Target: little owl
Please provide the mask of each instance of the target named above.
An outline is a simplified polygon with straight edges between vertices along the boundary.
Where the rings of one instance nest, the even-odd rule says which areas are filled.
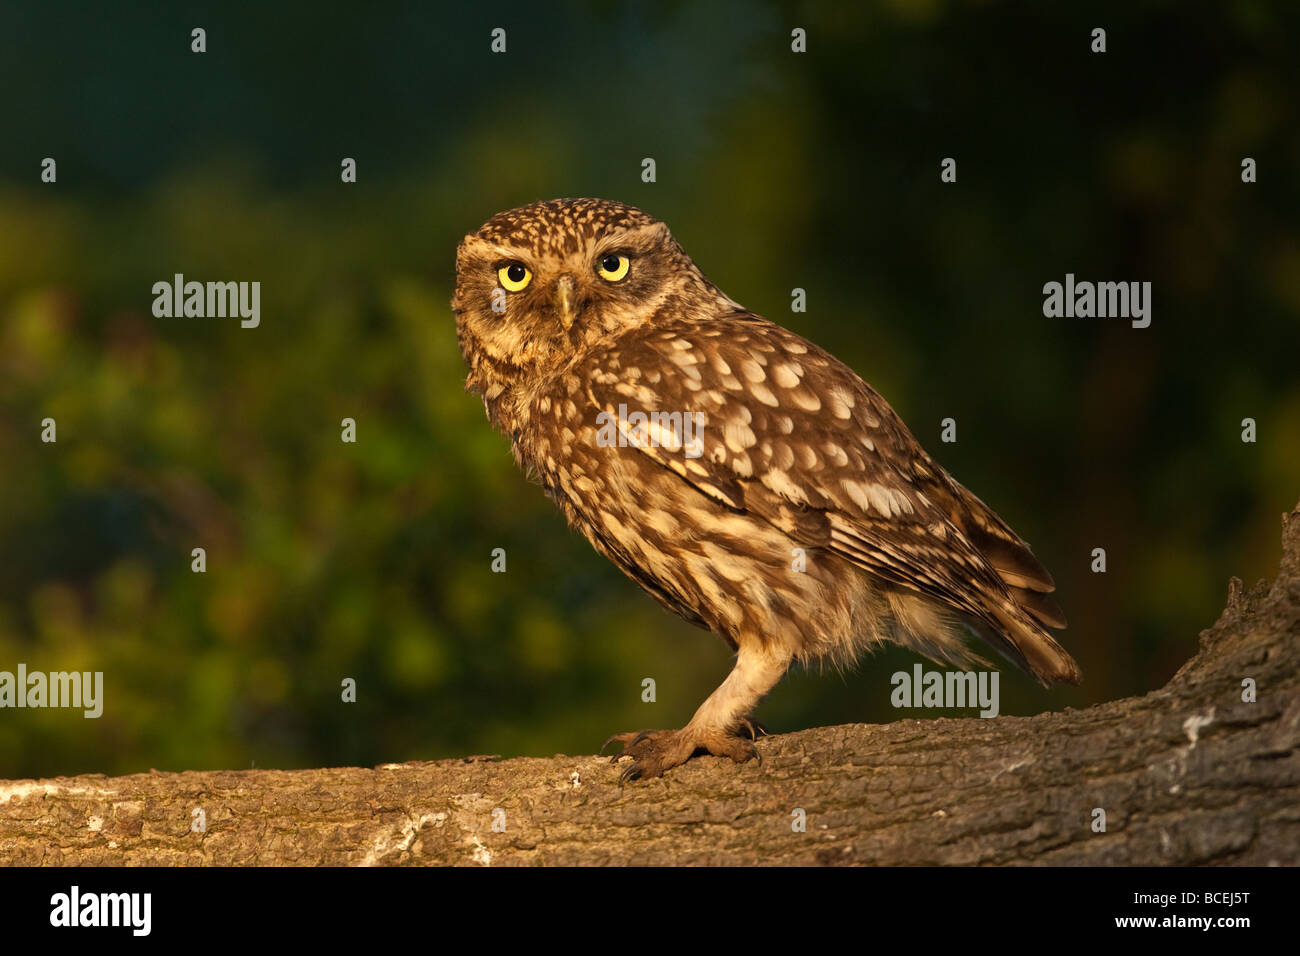
[[[615,734],[632,760],[622,779],[652,778],[702,752],[743,761],[756,755],[752,710],[795,661],[846,663],[888,640],[961,668],[987,664],[963,642],[964,624],[1041,681],[1079,682],[1081,670],[1046,630],[1066,625],[1051,597],[1053,578],[1009,525],[933,461],[883,398],[844,364],[808,340],[745,309],[708,280],[661,222],[633,207],[596,198],[540,202],[496,215],[459,245],[453,308],[470,391],[481,396],[491,424],[509,438],[515,458],[598,550],[669,610],[722,636],[737,654],[733,670],[681,730]]]

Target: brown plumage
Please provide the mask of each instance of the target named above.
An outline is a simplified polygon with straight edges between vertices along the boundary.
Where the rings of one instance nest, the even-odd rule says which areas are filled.
[[[682,730],[617,735],[634,760],[624,776],[655,776],[700,750],[744,760],[757,752],[742,734],[758,701],[796,660],[847,663],[885,640],[900,643],[932,658],[964,667],[985,663],[962,640],[962,621],[1042,682],[1080,680],[1079,667],[1046,630],[1064,627],[1050,574],[1008,525],[932,460],[881,396],[842,363],[804,338],[744,309],[707,280],[660,222],[632,207],[600,199],[546,201],[497,215],[460,244],[453,304],[462,352],[470,367],[466,388],[482,396],[490,421],[510,439],[515,456],[595,547],[671,611],[722,636],[738,652],[735,669]]]

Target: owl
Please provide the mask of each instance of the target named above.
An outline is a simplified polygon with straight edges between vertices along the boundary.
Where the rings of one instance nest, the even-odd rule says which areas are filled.
[[[629,761],[621,780],[655,777],[701,753],[743,761],[758,756],[753,709],[794,663],[846,665],[885,642],[899,643],[935,661],[965,668],[989,664],[966,643],[975,634],[1039,680],[1078,683],[1081,670],[1049,632],[1066,624],[1052,598],[1053,578],[1009,525],[932,459],[884,399],[841,361],[808,340],[744,308],[707,279],[662,222],[631,206],[599,199],[561,199],[501,212],[460,242],[453,307],[470,392],[481,396],[489,422],[509,440],[514,457],[596,549],[669,610],[723,638],[735,652],[735,667],[681,729],[614,734]]]

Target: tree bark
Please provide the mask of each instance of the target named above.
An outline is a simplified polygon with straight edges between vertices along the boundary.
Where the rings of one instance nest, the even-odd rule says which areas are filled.
[[[23,865],[460,864],[464,865],[583,864],[1300,864],[1300,510],[1299,506],[1283,519],[1283,553],[1278,577],[1247,592],[1235,577],[1219,622],[1201,634],[1199,652],[1162,689],[1140,697],[1028,718],[903,720],[883,726],[839,725],[760,739],[762,766],[699,757],[658,780],[618,787],[618,770],[600,757],[478,758],[360,768],[163,773],[0,782],[0,862]],[[1256,683],[1257,702],[1243,700],[1247,678]],[[206,832],[194,832],[195,809],[204,811]],[[798,809],[806,814],[806,832],[794,829]],[[1098,810],[1105,811],[1105,830],[1097,830]]]

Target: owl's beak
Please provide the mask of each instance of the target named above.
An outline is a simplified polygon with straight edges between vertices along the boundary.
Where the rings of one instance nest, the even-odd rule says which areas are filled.
[[[567,274],[559,277],[556,283],[554,303],[564,330],[568,332],[575,320],[574,303],[575,282],[573,277]]]

